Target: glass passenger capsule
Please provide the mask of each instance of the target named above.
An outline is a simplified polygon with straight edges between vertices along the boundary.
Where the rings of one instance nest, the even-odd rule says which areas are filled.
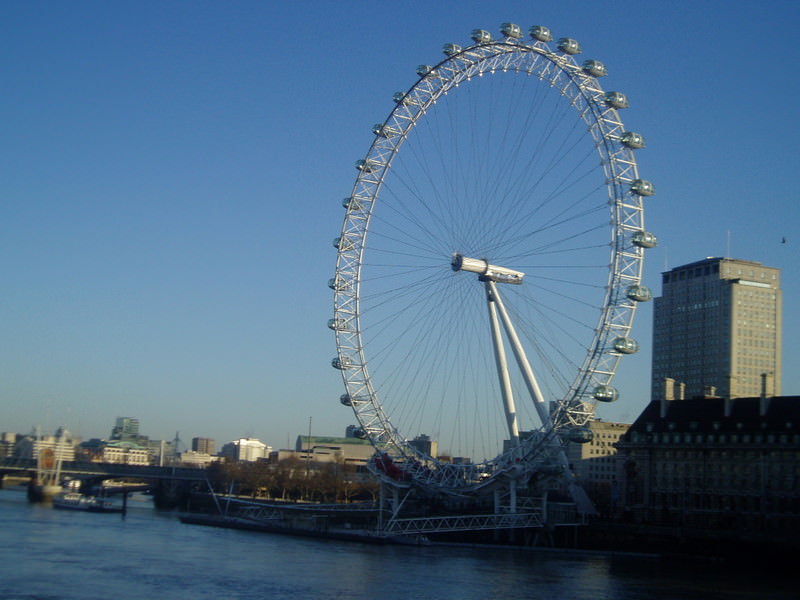
[[[572,55],[576,55],[581,53],[581,47],[578,41],[571,38],[565,38],[560,38],[557,42],[557,48],[566,54]]]
[[[655,189],[653,183],[647,180],[639,179],[635,179],[631,184],[631,191],[636,194],[640,196],[651,196],[655,194]]]
[[[363,203],[359,198],[353,197],[348,197],[343,199],[342,205],[345,209],[354,210],[361,210],[363,207]]]
[[[557,476],[562,474],[566,469],[565,465],[551,463],[542,465],[538,470],[541,474],[549,476]]]
[[[644,248],[652,248],[656,247],[657,243],[657,239],[655,235],[649,232],[645,231],[638,231],[633,234],[632,239],[633,245]]]
[[[618,352],[622,354],[632,354],[636,353],[640,349],[637,341],[631,338],[625,337],[617,337],[613,343],[614,349]]]
[[[333,239],[332,245],[339,250],[347,251],[353,249],[354,245],[352,241],[349,239],[340,236]]]
[[[408,95],[407,93],[401,91],[393,94],[393,101],[397,104],[402,104],[406,106],[414,105],[418,105],[420,103],[413,97]]]
[[[433,66],[429,65],[426,65],[422,64],[424,65],[419,65],[416,70],[416,72],[420,77],[424,77],[429,74],[434,70]]]
[[[623,93],[614,91],[610,91],[605,93],[603,98],[606,105],[613,108],[618,109],[623,109],[629,107],[629,103],[627,97]]]
[[[519,39],[523,37],[522,31],[519,25],[511,23],[502,23],[500,30],[503,35],[507,38],[515,39]]]
[[[329,288],[335,291],[342,291],[348,287],[345,281],[344,281],[337,276],[329,279],[327,284]]]
[[[552,34],[549,28],[545,26],[535,25],[529,28],[529,33],[532,38],[538,41],[545,42],[549,42],[553,40]]]
[[[632,285],[627,288],[626,295],[628,298],[637,302],[646,302],[652,300],[652,293],[649,288],[643,285],[637,285]]]
[[[372,129],[372,133],[380,137],[387,138],[394,137],[398,135],[399,131],[392,127],[384,124],[375,124]]]
[[[613,402],[617,400],[619,395],[617,390],[613,386],[607,385],[600,385],[594,388],[593,395],[594,399],[601,402]]]
[[[376,170],[377,166],[374,162],[369,160],[361,159],[355,162],[356,169],[364,173],[372,173]]]
[[[361,428],[357,428],[352,430],[352,435],[355,437],[359,439],[365,439],[368,437],[366,432],[362,429]]]
[[[347,393],[340,395],[340,403],[345,406],[352,406],[362,404],[368,401],[368,396],[358,395],[354,397]]]
[[[491,33],[485,30],[479,29],[474,29],[470,35],[471,39],[476,43],[488,43],[493,41]]]
[[[623,132],[622,136],[620,140],[623,145],[631,149],[641,149],[645,148],[645,142],[644,138],[641,134],[634,132]]]
[[[562,438],[563,438],[570,442],[581,444],[590,443],[594,437],[592,430],[588,427],[573,427],[568,429],[567,429],[561,433]]]
[[[608,74],[606,66],[602,62],[595,60],[587,60],[582,63],[582,71],[587,74],[596,77],[600,77],[607,76]]]
[[[457,54],[462,51],[462,46],[452,43],[448,43],[443,46],[442,52],[447,56],[451,57]]]
[[[337,357],[331,360],[331,365],[336,369],[341,370],[350,369],[353,365],[352,361],[350,357],[345,356],[343,357]]]
[[[336,331],[346,331],[350,329],[350,327],[345,319],[336,318],[329,319],[327,324],[330,329]]]

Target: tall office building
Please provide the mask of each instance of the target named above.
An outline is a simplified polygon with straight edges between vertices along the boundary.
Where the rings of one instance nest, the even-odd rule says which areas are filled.
[[[215,440],[210,438],[198,437],[193,437],[191,443],[191,448],[193,452],[204,453],[204,454],[213,455],[215,451]]]
[[[652,377],[652,399],[659,400],[665,396],[665,378],[672,378],[685,398],[713,394],[728,398],[760,396],[764,379],[767,395],[781,396],[781,339],[782,305],[779,268],[764,267],[761,263],[727,258],[708,258],[697,262],[677,267],[662,274],[662,296],[655,299],[653,338]]]
[[[117,417],[110,438],[111,440],[122,441],[138,441],[139,435],[139,420],[135,418],[125,417]]]

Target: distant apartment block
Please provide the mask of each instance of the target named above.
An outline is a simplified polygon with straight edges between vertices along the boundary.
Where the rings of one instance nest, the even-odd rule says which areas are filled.
[[[13,456],[17,441],[19,436],[16,433],[4,432],[0,434],[0,458],[4,458]]]
[[[422,434],[417,436],[409,442],[409,445],[425,455],[436,458],[438,455],[438,442],[431,439],[429,435]]]
[[[684,397],[706,396],[712,387],[719,396],[732,398],[759,396],[762,392],[762,375],[767,374],[767,396],[781,395],[782,311],[782,298],[780,286],[780,270],[755,262],[725,258],[708,258],[697,262],[677,267],[662,274],[662,296],[655,299],[653,337],[652,378],[652,399],[659,400],[664,396],[664,380],[673,379]]]
[[[191,451],[181,453],[180,458],[180,462],[182,465],[200,468],[204,468],[214,462],[218,461],[220,457],[212,456],[203,452]]]
[[[306,459],[317,462],[340,462],[357,466],[365,466],[374,453],[374,449],[370,441],[356,437],[307,436],[302,434],[297,438],[294,451],[281,450],[277,454],[273,452],[273,460],[278,461],[291,457]]]
[[[590,423],[589,427],[593,435],[592,440],[584,444],[570,442],[566,448],[566,455],[576,476],[582,483],[603,484],[612,485],[616,478],[615,456],[617,451],[614,445],[629,428],[630,424],[597,420]]]
[[[214,455],[215,451],[215,440],[210,438],[198,437],[193,437],[191,443],[191,451],[203,454]]]
[[[254,438],[240,438],[224,445],[221,451],[221,455],[230,460],[237,461],[255,461],[268,458],[272,448],[259,440]]]
[[[133,465],[150,465],[150,453],[148,449],[132,442],[122,441],[113,441],[103,445],[101,458],[102,462],[109,463]]]
[[[14,455],[19,458],[32,459],[37,459],[42,451],[46,449],[52,450],[54,459],[64,461],[71,461],[75,460],[75,446],[77,442],[69,432],[60,428],[55,435],[27,435],[18,440],[14,451]]]
[[[135,418],[125,417],[117,417],[115,424],[112,430],[110,440],[131,441],[136,441],[139,436],[139,420]]]

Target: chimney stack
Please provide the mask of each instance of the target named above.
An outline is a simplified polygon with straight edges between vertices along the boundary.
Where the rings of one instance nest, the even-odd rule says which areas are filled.
[[[771,375],[767,373],[761,373],[761,389],[759,405],[759,416],[765,416],[769,406],[769,398],[767,394],[768,384],[768,379]]]
[[[665,418],[667,411],[667,403],[674,400],[674,394],[675,380],[668,377],[664,379],[664,385],[663,392],[660,404],[660,418]]]

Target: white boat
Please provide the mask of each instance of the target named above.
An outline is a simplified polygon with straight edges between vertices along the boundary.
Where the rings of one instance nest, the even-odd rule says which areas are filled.
[[[52,502],[53,508],[75,510],[81,510],[91,512],[106,512],[119,513],[124,511],[123,507],[115,504],[110,501],[92,496],[88,496],[75,492],[64,492],[54,496]]]

